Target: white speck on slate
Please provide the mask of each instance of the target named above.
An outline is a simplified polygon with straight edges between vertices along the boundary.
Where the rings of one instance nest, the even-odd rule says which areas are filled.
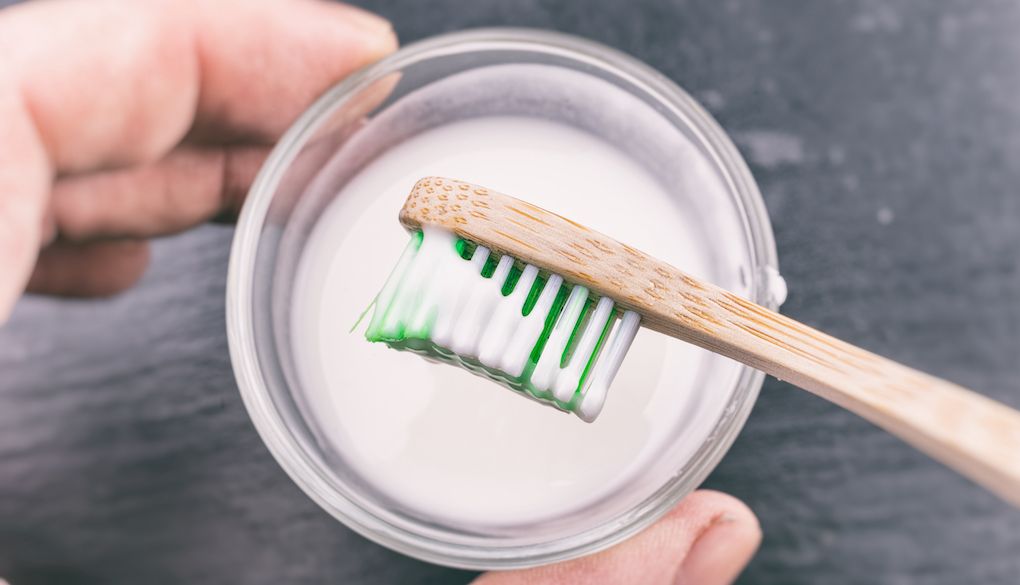
[[[884,226],[889,225],[894,221],[894,212],[890,208],[886,207],[880,207],[877,211],[877,220],[879,224]]]

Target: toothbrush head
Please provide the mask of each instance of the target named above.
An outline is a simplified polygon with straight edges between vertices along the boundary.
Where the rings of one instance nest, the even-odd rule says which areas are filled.
[[[609,388],[641,324],[635,311],[622,309],[604,292],[600,294],[579,280],[577,271],[561,275],[525,256],[536,245],[498,228],[504,220],[538,231],[548,212],[478,186],[449,179],[425,177],[416,184],[399,217],[411,233],[410,240],[388,280],[375,299],[373,315],[366,331],[366,339],[463,367],[537,401],[574,414],[590,423],[600,414]],[[523,251],[505,249],[470,227],[493,229],[514,240]],[[521,218],[496,217],[493,212],[503,210],[509,205]]]

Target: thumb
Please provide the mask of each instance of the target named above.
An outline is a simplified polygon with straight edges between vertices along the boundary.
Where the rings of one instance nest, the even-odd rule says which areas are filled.
[[[557,564],[518,571],[487,573],[477,579],[473,585],[563,585],[577,583],[595,584],[636,583],[686,585],[725,585],[733,582],[753,556],[761,540],[761,532],[757,519],[747,506],[735,498],[719,492],[703,490],[689,495],[666,516],[649,528],[619,545],[594,555]]]

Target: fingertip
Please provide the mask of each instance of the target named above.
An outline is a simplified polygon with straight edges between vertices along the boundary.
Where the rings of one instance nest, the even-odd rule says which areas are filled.
[[[106,296],[118,294],[136,285],[146,273],[151,259],[151,249],[149,241],[128,241],[129,246],[120,250],[118,263],[120,270],[109,278],[105,288],[98,293],[99,296]]]
[[[322,46],[336,52],[336,62],[341,68],[330,82],[334,82],[361,67],[373,63],[395,51],[399,45],[398,37],[390,21],[379,15],[361,8],[340,2],[325,0],[310,0],[318,9],[308,13],[309,19],[321,19],[332,22],[332,32],[337,37],[332,39],[323,38]],[[309,27],[309,32],[316,30]]]
[[[384,56],[396,50],[398,43],[398,38],[391,22],[379,15],[361,8],[347,4],[334,2],[325,3],[338,13],[339,17],[351,23],[369,37],[371,49],[368,53],[374,53],[377,58]],[[320,2],[323,0],[314,0]]]
[[[339,75],[327,81],[334,82],[356,69],[375,62],[395,51],[399,45],[396,33],[391,22],[381,16],[362,8],[345,3],[328,0],[307,0],[304,10],[294,10],[295,19],[299,15],[309,23],[304,30],[311,35],[320,35],[320,50],[333,52],[334,66],[340,66]]]
[[[388,29],[372,36],[366,52],[366,65],[377,61],[395,52],[399,46],[399,39],[394,29],[390,26]]]
[[[702,490],[689,495],[661,520],[630,539],[602,552],[562,563],[523,570],[484,574],[473,585],[560,585],[566,583],[670,583],[705,585],[720,585],[731,583],[740,573],[754,554],[761,540],[761,531],[757,518],[745,504],[736,498],[716,491]]]
[[[684,502],[687,506],[696,508],[699,516],[706,515],[712,518],[693,543],[677,573],[675,581],[677,585],[697,584],[702,585],[727,585],[736,580],[755,554],[762,540],[762,532],[758,519],[748,506],[733,496],[710,490],[702,490],[690,495]]]
[[[98,297],[111,296],[122,292],[137,283],[147,270],[150,258],[149,242],[143,240],[97,241],[78,245],[59,241],[42,251],[27,287],[28,292],[49,295],[71,297]]]
[[[719,491],[707,489],[702,489],[689,494],[669,515],[686,514],[688,508],[697,508],[701,514],[728,515],[742,522],[748,522],[760,531],[758,520],[753,511],[741,500],[731,495]]]

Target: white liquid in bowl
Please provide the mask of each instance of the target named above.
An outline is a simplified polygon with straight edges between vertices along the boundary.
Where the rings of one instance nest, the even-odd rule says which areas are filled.
[[[592,424],[537,404],[495,384],[448,365],[431,364],[416,356],[366,342],[361,329],[349,331],[385,280],[409,238],[397,221],[397,212],[415,180],[428,175],[447,176],[477,183],[533,202],[603,232],[708,280],[718,280],[720,253],[708,251],[727,242],[707,242],[699,222],[627,154],[589,134],[554,122],[524,117],[492,117],[464,121],[429,130],[382,154],[354,177],[319,219],[304,251],[293,288],[291,336],[304,409],[320,439],[362,478],[403,510],[443,523],[472,527],[516,527],[555,520],[610,500],[626,485],[630,494],[605,513],[622,513],[660,486],[670,475],[645,473],[664,447],[697,450],[722,414],[740,369],[730,361],[642,329],[613,384],[601,416]],[[725,199],[722,186],[708,181],[699,197]],[[712,388],[700,387],[711,369]]]

